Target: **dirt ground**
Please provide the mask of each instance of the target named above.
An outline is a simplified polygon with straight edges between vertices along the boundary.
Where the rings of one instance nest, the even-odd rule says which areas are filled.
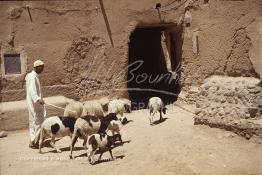
[[[0,140],[1,175],[10,175],[17,174],[21,175],[46,174],[66,175],[73,174],[108,174],[170,174],[203,175],[222,174],[239,175],[243,174],[262,175],[262,146],[226,131],[210,128],[206,126],[193,126],[193,115],[177,107],[170,106],[164,122],[163,122],[150,127],[148,119],[149,112],[146,110],[135,111],[130,114],[126,114],[127,118],[132,121],[125,126],[122,131],[123,140],[130,142],[113,149],[113,154],[117,159],[113,161],[103,161],[95,165],[90,165],[87,160],[84,149],[81,148],[82,140],[78,141],[73,156],[75,157],[74,161],[69,159],[69,148],[67,147],[70,143],[69,136],[57,141],[57,145],[62,148],[63,153],[55,153],[52,148],[47,147],[43,148],[43,154],[39,154],[37,150],[33,150],[28,148],[29,135],[27,130],[21,131],[11,132],[8,137],[2,138]],[[108,152],[103,155],[103,160],[110,157]],[[159,116],[155,116],[156,121]]]

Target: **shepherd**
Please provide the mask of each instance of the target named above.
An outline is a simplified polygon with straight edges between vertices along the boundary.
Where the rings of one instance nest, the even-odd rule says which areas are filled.
[[[46,112],[44,104],[43,96],[40,83],[39,78],[38,76],[43,72],[44,68],[44,62],[40,60],[36,60],[34,63],[34,67],[32,71],[26,75],[25,79],[26,81],[26,97],[29,115],[29,126],[30,140],[29,147],[34,149],[38,148],[38,144],[40,131],[40,127],[46,116]]]

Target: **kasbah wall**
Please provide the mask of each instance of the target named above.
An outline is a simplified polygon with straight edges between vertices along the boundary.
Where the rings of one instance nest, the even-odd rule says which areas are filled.
[[[261,77],[262,73],[261,57],[262,17],[262,0],[211,0],[207,1],[201,0],[145,0],[141,1],[119,0],[90,0],[88,1],[0,1],[0,40],[1,64],[3,64],[3,55],[10,53],[20,53],[23,58],[22,63],[25,69],[22,75],[9,76],[1,75],[1,101],[8,101],[25,99],[24,80],[25,72],[31,71],[34,59],[41,58],[45,63],[45,70],[41,77],[45,96],[63,95],[77,99],[85,99],[109,95],[128,96],[127,91],[115,91],[115,89],[126,87],[129,37],[136,27],[150,25],[160,25],[160,20],[155,6],[159,1],[162,5],[161,12],[161,17],[165,23],[177,24],[177,28],[181,28],[181,46],[182,74],[181,81],[184,88],[199,85],[207,77],[214,75],[244,76]],[[192,17],[190,26],[185,26],[181,24],[185,11],[187,5]],[[101,3],[103,4],[111,32],[113,47],[110,39],[101,8]],[[193,52],[195,45],[197,41],[197,52]]]

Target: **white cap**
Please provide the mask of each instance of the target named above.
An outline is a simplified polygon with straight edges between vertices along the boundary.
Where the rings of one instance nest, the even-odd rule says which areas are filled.
[[[34,67],[40,66],[45,64],[44,63],[44,62],[40,60],[36,60],[34,63]]]

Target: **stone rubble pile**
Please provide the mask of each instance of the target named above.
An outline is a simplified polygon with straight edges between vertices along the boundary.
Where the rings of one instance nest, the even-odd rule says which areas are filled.
[[[221,128],[232,131],[249,139],[251,137],[254,135],[258,135],[262,136],[262,125],[258,125],[256,121],[262,120],[262,85],[261,80],[255,78],[247,77],[234,77],[212,76],[204,81],[203,85],[200,88],[198,96],[196,100],[196,106],[197,108],[195,112],[196,115],[194,120],[196,124],[206,124],[212,127],[216,127]]]

